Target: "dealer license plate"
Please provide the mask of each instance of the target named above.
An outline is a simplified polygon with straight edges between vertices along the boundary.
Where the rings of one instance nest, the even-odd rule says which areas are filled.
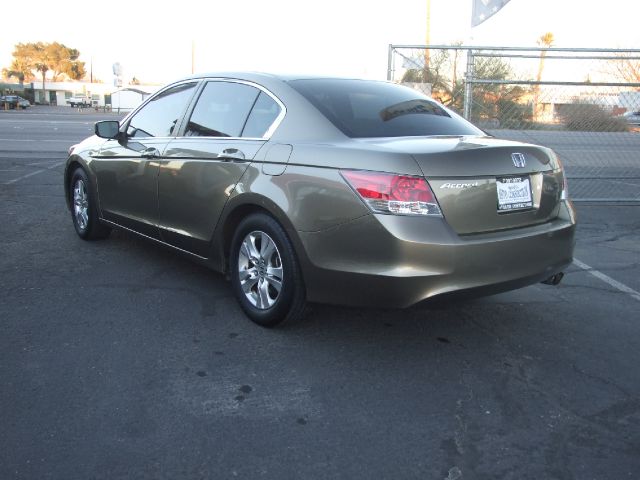
[[[529,177],[506,177],[496,179],[498,206],[498,211],[507,211],[532,208],[533,205],[531,191],[531,187]]]

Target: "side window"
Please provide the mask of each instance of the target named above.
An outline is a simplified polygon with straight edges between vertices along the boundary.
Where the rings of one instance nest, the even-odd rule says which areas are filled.
[[[248,116],[260,92],[257,88],[241,83],[218,81],[212,81],[206,85],[196,104],[192,115],[188,122],[185,134],[187,136],[228,137],[239,137],[242,131]]]
[[[261,138],[265,135],[280,113],[281,109],[279,105],[268,95],[263,92],[261,92],[250,114],[242,133],[242,137]]]
[[[164,91],[155,97],[148,103],[134,116],[129,124],[130,137],[166,137],[174,135],[179,121],[195,89],[196,83],[191,83],[181,84]]]

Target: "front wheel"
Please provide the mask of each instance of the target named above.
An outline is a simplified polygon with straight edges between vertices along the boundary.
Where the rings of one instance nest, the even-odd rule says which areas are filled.
[[[229,263],[233,291],[241,307],[250,319],[261,326],[270,327],[299,319],[303,316],[305,304],[305,290],[299,265],[292,245],[284,229],[270,216],[260,213],[249,215],[240,223],[233,236]]]
[[[111,230],[99,221],[95,196],[91,188],[91,184],[85,171],[80,167],[75,169],[71,177],[69,188],[72,220],[78,236],[85,240],[90,240],[106,238]]]

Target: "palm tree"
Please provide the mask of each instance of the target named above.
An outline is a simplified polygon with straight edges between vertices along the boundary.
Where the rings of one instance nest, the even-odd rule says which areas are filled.
[[[536,43],[541,47],[545,48],[549,48],[553,46],[554,40],[554,36],[552,32],[548,32],[539,37]],[[544,63],[547,51],[543,49],[540,53],[540,59],[537,77],[536,79],[538,82],[541,81],[542,74],[544,67]]]
[[[540,113],[539,96],[540,87],[539,82],[541,82],[547,50],[541,50],[537,76],[536,77],[537,83],[534,88],[534,121],[537,121]],[[544,48],[549,48],[553,46],[554,40],[554,36],[552,32],[547,32],[538,38],[537,45]]]

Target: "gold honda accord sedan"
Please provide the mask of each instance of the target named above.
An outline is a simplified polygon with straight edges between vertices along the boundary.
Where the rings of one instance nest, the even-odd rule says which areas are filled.
[[[164,87],[121,121],[102,121],[95,124],[95,135],[72,147],[64,176],[67,202],[76,232],[85,241],[106,237],[112,228],[122,228],[184,253],[229,276],[233,292],[247,316],[261,326],[272,326],[301,317],[307,301],[366,306],[405,307],[435,296],[451,292],[496,293],[539,282],[556,284],[573,258],[575,220],[561,163],[553,151],[545,147],[494,139],[447,108],[416,91],[387,82],[351,79],[227,73],[192,76]]]

